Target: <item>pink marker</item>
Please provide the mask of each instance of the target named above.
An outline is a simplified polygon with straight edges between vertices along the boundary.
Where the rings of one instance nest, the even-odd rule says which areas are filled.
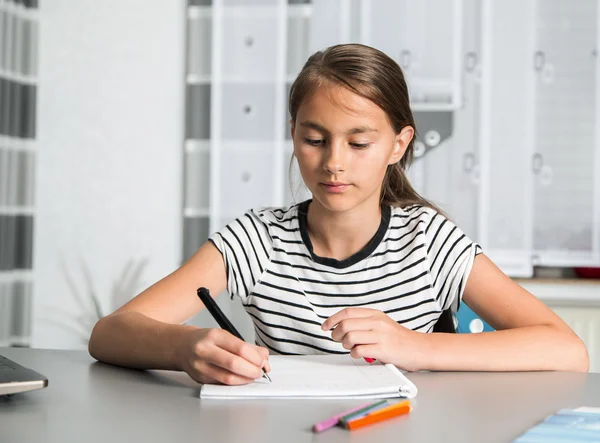
[[[316,424],[312,428],[313,432],[321,432],[325,430],[329,429],[337,425],[339,421],[339,419],[347,415],[367,407],[371,405],[371,403],[368,403],[361,405],[350,410],[343,412],[325,420]]]
[[[376,360],[373,358],[363,357],[366,362],[370,364],[374,362]]]

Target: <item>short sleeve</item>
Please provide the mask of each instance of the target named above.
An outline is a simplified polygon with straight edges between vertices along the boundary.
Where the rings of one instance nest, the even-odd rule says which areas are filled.
[[[251,210],[226,226],[220,231],[213,234],[209,239],[222,254],[226,268],[227,280],[227,289],[232,298],[236,296],[244,302],[260,278],[268,262],[272,247],[272,242],[267,225],[255,211]]]
[[[430,211],[431,216],[426,226],[425,232],[427,251],[427,258],[429,263],[431,283],[437,301],[442,311],[451,308],[456,311],[462,298],[466,282],[470,274],[475,257],[482,252],[481,247],[470,239],[452,222],[436,211]]]

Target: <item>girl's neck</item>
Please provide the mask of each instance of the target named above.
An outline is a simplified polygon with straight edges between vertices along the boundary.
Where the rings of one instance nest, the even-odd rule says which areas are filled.
[[[378,200],[370,199],[347,211],[341,212],[332,212],[321,205],[317,200],[313,200],[308,207],[307,222],[307,230],[311,240],[314,254],[321,257],[333,258],[337,260],[344,260],[362,250],[376,234],[381,223],[381,208]]]

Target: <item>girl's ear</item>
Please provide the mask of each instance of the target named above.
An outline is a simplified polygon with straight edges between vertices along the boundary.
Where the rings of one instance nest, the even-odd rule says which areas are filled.
[[[291,137],[293,141],[294,138],[295,128],[294,121],[290,119],[290,122],[289,120],[291,127]]]
[[[390,156],[388,164],[391,165],[399,162],[402,158],[412,139],[414,135],[414,128],[411,126],[405,126],[400,133],[396,135],[394,144],[394,148]]]

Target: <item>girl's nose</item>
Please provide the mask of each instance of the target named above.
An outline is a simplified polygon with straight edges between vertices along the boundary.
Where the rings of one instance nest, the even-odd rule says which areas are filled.
[[[328,154],[324,161],[324,169],[329,173],[333,175],[338,175],[344,172],[345,168],[344,153],[343,147],[331,145],[328,150]]]

